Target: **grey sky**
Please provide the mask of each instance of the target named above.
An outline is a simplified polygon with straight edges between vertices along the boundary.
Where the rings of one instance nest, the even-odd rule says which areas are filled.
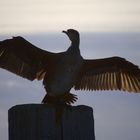
[[[140,140],[140,135],[139,131],[140,129],[140,94],[130,94],[122,92],[117,91],[111,92],[112,91],[100,92],[102,91],[94,92],[84,92],[71,90],[72,93],[77,94],[79,99],[75,105],[83,104],[93,107],[94,111],[95,123],[96,139],[99,140],[133,140]],[[140,59],[139,53],[140,51],[140,33],[108,33],[88,33],[81,32],[81,42],[80,49],[81,47],[81,52],[84,58],[93,58],[108,57],[117,55],[126,58],[132,62],[140,66],[139,58]],[[7,110],[12,106],[17,104],[32,103],[40,103],[43,97],[45,92],[41,83],[37,81],[31,82],[27,80],[17,76],[4,70],[0,69],[0,136],[3,140],[7,140],[8,133],[7,114]],[[23,35],[25,38],[34,44],[44,49],[57,52],[66,50],[69,45],[68,39],[65,35],[60,32],[56,32],[56,34],[49,34]],[[0,36],[0,40],[5,38],[9,38],[11,36]]]

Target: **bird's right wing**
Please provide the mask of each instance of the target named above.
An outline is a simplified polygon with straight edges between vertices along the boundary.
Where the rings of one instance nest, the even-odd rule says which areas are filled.
[[[44,73],[45,72],[44,69],[48,66],[46,65],[52,62],[50,61],[53,61],[54,57],[56,60],[56,56],[60,56],[53,53],[49,52],[38,48],[23,38],[21,37],[13,37],[15,38],[4,40],[5,41],[0,41],[0,67],[18,75],[29,80],[33,80],[37,78],[40,79],[41,79],[41,77]]]
[[[84,60],[82,65],[80,74],[76,84],[75,85],[75,89],[77,90],[81,89],[82,90],[120,90],[132,92],[140,92],[140,70],[137,66],[121,57],[112,57],[108,58],[100,59],[88,60]]]

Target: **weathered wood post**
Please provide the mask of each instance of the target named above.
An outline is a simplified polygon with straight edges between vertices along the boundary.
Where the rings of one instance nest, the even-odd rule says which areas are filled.
[[[82,105],[78,106],[73,106],[70,110],[69,108],[65,108],[63,115],[63,120],[61,124],[60,125],[56,125],[55,116],[55,110],[53,107],[46,104],[28,104],[26,105],[18,105],[11,108],[8,113],[9,115],[9,140],[95,140],[94,131],[94,126],[93,111],[91,107],[86,106]]]

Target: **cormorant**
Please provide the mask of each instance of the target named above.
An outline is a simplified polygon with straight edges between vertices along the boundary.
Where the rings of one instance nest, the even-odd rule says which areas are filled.
[[[69,38],[71,40],[71,44],[69,48],[64,52],[58,53],[54,53],[43,50],[38,48],[26,40],[22,37],[18,36],[11,39],[7,39],[3,41],[0,41],[0,67],[18,75],[22,77],[32,81],[36,79],[41,80],[43,79],[43,84],[45,89],[47,93],[41,103],[60,104],[69,104],[73,103],[77,99],[76,95],[70,93],[70,89],[74,87],[75,90],[121,90],[131,92],[140,92],[140,70],[137,66],[121,57],[113,57],[101,59],[96,59],[90,60],[84,59],[80,54],[79,44],[80,40],[80,36],[77,30],[71,29],[66,30],[68,31],[63,31]]]

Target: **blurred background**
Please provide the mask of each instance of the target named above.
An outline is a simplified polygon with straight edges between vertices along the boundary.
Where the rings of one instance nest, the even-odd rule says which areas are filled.
[[[23,0],[25,1],[17,0],[0,0],[0,41],[15,36],[22,36],[35,45],[43,49],[54,52],[64,51],[69,47],[70,43],[66,35],[62,34],[61,31],[73,28],[79,31],[81,36],[81,40],[80,45],[81,53],[84,58],[92,59],[116,56],[123,57],[132,62],[140,66],[140,7],[140,0],[60,0]],[[78,102],[73,105],[78,105],[82,104],[90,106],[94,108],[95,128],[96,140],[140,140],[140,94],[125,93],[120,91],[92,91],[94,92],[76,91],[72,90],[71,92],[78,95]],[[1,140],[8,140],[8,109],[17,104],[34,103],[40,103],[45,93],[41,82],[35,81],[31,82],[6,71],[0,68],[0,136]]]

